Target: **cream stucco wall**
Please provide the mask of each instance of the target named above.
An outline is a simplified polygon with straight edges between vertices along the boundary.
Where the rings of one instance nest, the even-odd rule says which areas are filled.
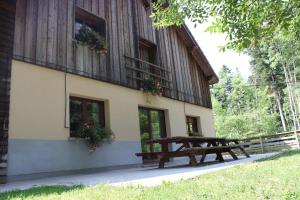
[[[215,136],[215,132],[213,126],[213,117],[212,110],[202,107],[178,101],[163,97],[151,97],[151,103],[148,103],[143,94],[139,91],[107,83],[69,74],[66,75],[66,86],[65,83],[65,73],[36,66],[22,62],[17,61],[13,61],[12,65],[11,92],[10,112],[9,135],[10,139],[31,139],[54,140],[68,140],[69,136],[68,107],[68,98],[66,102],[65,99],[65,88],[67,93],[66,97],[73,96],[86,97],[92,99],[104,100],[106,102],[107,124],[113,131],[116,135],[116,140],[123,141],[140,141],[138,113],[138,106],[150,107],[165,110],[167,127],[167,134],[170,136],[186,136],[187,132],[185,122],[185,115],[200,117],[202,132],[204,136]],[[67,112],[65,112],[65,102],[67,103]]]

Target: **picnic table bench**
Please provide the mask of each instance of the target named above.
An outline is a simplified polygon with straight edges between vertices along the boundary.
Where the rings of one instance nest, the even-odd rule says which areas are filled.
[[[216,159],[223,163],[224,159],[221,153],[229,153],[235,161],[238,158],[232,150],[235,149],[240,149],[245,156],[250,157],[244,149],[242,145],[239,144],[239,140],[235,139],[216,138],[204,137],[167,137],[169,138],[164,138],[152,140],[147,141],[147,144],[153,144],[157,143],[161,145],[162,152],[148,152],[136,153],[136,156],[147,156],[152,155],[150,156],[156,155],[159,159],[159,168],[164,168],[165,164],[170,158],[179,157],[189,157],[189,163],[192,167],[198,164],[196,158],[197,155],[202,155],[201,159],[199,163],[203,163],[205,159],[207,154],[216,154]],[[175,151],[169,150],[169,144],[182,144]]]

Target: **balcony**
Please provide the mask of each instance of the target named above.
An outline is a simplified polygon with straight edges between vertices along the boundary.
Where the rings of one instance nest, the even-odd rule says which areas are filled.
[[[159,83],[162,89],[162,94],[165,96],[170,96],[170,95],[172,88],[172,83],[170,77],[170,71],[162,67],[146,61],[140,59],[127,56],[125,56],[125,62],[126,74],[127,82],[128,86],[132,88],[139,89],[143,88],[146,79],[150,79],[156,82],[157,83]]]

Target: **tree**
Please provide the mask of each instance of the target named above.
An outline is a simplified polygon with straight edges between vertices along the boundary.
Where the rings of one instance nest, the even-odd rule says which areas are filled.
[[[251,78],[252,82],[257,83],[260,88],[261,84],[268,86],[270,94],[274,97],[276,102],[275,104],[280,114],[282,126],[283,126],[284,130],[289,130],[300,129],[300,113],[299,90],[300,86],[299,82],[300,74],[300,41],[287,32],[281,31],[277,31],[273,34],[276,36],[270,40],[262,41],[254,48],[248,50],[249,54],[252,58],[251,64],[252,66],[253,74]]]
[[[266,43],[262,43],[256,46],[256,48],[250,49],[248,52],[252,59],[250,63],[252,68],[252,73],[249,82],[259,88],[263,88],[263,87],[267,86],[270,97],[273,97],[275,102],[274,105],[274,110],[279,112],[282,126],[283,130],[287,132],[286,118],[285,114],[283,110],[283,101],[282,96],[283,98],[284,93],[283,91],[285,87],[284,80],[284,75],[281,69],[281,65],[274,65],[273,64],[271,68],[271,63],[269,55],[268,46]]]
[[[219,137],[243,138],[270,134],[281,131],[280,125],[278,120],[278,115],[273,108],[272,100],[269,96],[268,88],[266,87],[259,88],[252,85],[241,77],[239,72],[234,73],[225,66],[224,65],[219,73],[220,83],[213,87],[212,92],[213,112],[214,110],[216,132]],[[231,87],[224,87],[229,85]]]
[[[209,19],[213,20],[208,30],[216,32],[226,33],[229,41],[225,48],[234,49],[240,51],[255,46],[257,41],[269,39],[273,38],[275,30],[288,30],[298,38],[300,34],[300,1],[298,0],[243,0],[161,0],[157,0],[152,5],[154,11],[152,17],[154,21],[154,25],[158,28],[175,25],[178,26],[182,24],[187,18],[196,23],[203,23]]]
[[[229,107],[229,96],[232,91],[233,88],[232,83],[232,77],[233,75],[231,71],[227,66],[226,67],[224,64],[219,73],[219,76],[220,80],[218,84],[214,86],[214,90],[212,90],[213,95],[215,96],[216,100],[220,102],[220,104],[223,109]]]

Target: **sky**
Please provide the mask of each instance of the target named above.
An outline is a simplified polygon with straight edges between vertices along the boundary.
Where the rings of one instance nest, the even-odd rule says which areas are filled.
[[[241,53],[241,54],[235,52],[227,49],[224,53],[219,51],[219,46],[226,44],[226,39],[225,35],[221,34],[212,34],[208,32],[205,32],[206,27],[207,29],[208,24],[197,25],[196,29],[193,24],[189,22],[186,22],[189,28],[199,45],[211,65],[217,74],[223,65],[225,65],[234,70],[238,69],[242,75],[245,80],[251,75],[250,68],[250,62],[249,64],[250,58],[246,55]]]

